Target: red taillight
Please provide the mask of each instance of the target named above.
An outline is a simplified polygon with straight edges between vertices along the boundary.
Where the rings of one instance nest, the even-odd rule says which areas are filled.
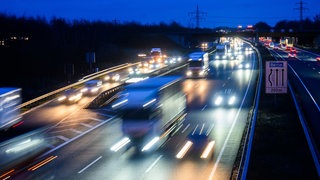
[[[12,126],[12,128],[15,128],[24,123],[22,122],[24,121],[20,121],[20,122]]]

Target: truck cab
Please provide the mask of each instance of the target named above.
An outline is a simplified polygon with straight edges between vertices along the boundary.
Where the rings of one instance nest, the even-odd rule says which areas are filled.
[[[17,123],[21,120],[20,110],[19,105],[20,105],[22,101],[21,94],[21,90],[20,88],[12,87],[1,87],[0,90],[0,130],[6,130],[12,126],[13,125]]]
[[[186,73],[186,77],[189,78],[202,78],[206,77],[209,69],[209,57],[207,52],[194,52],[190,54],[189,53],[188,67]]]
[[[165,77],[154,77],[135,83],[125,86],[123,91],[119,92],[119,99],[113,103],[112,108],[117,111],[122,120],[122,131],[125,136],[129,138],[133,146],[137,147],[141,151],[146,151],[150,148],[149,143],[160,140],[160,137],[166,137],[165,133],[179,122],[179,118],[185,113],[186,105],[186,97],[181,87],[182,78],[175,76],[169,76]]]

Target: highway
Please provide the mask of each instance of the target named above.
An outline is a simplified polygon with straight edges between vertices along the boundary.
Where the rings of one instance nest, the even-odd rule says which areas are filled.
[[[244,47],[250,47],[245,45],[241,51],[243,60],[216,60],[213,53],[210,57],[210,69],[208,77],[204,79],[184,79],[183,88],[187,96],[187,113],[184,120],[176,130],[174,134],[163,143],[157,150],[147,153],[139,153],[129,146],[123,148],[116,152],[109,150],[112,146],[123,138],[121,131],[121,121],[107,106],[95,110],[83,108],[95,97],[86,97],[80,100],[77,104],[67,105],[51,101],[24,115],[24,123],[21,127],[30,122],[50,125],[46,135],[47,148],[45,152],[30,163],[21,165],[17,167],[13,166],[2,171],[1,178],[20,179],[230,179],[231,172],[236,158],[249,113],[252,106],[258,72],[257,57],[256,53],[245,53]],[[191,146],[190,151],[182,157],[177,158],[177,155],[185,145],[187,136],[198,130],[208,133],[210,138],[214,143],[212,156],[206,159],[201,159],[197,148]],[[231,106],[217,106],[214,101],[218,92],[227,92],[236,97],[235,105]],[[103,87],[107,89],[117,86],[117,83],[110,83]],[[181,70],[173,73],[183,76],[185,72]],[[239,64],[245,65],[240,68]]]
[[[320,130],[319,132],[320,124],[319,120],[320,114],[320,97],[319,88],[320,66],[320,62],[315,59],[320,55],[318,55],[299,48],[295,48],[297,49],[296,58],[288,58],[288,51],[282,50],[271,50],[274,55],[279,58],[288,62],[288,71],[290,79],[289,79],[295,91],[301,106],[302,111],[308,125],[309,132],[312,139],[314,145],[319,149],[320,147]],[[315,152],[315,158],[319,159],[320,155]]]

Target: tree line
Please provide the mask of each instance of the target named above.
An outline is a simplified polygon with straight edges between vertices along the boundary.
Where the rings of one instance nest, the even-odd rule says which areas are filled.
[[[175,22],[168,24],[162,23],[151,25],[142,25],[136,22],[129,22],[122,24],[112,22],[79,20],[70,21],[60,18],[53,18],[50,20],[40,17],[19,17],[0,14],[0,42],[1,69],[11,69],[8,71],[1,71],[1,86],[18,86],[23,87],[25,92],[29,92],[35,96],[46,93],[59,86],[63,86],[68,80],[73,81],[92,72],[86,59],[87,52],[94,52],[96,61],[92,64],[93,68],[103,69],[124,63],[137,61],[137,54],[143,51],[148,51],[153,47],[163,47],[177,49],[182,48],[166,37],[164,33],[171,32],[180,32],[188,29]]]
[[[183,47],[173,42],[167,35],[169,33],[181,33],[194,30],[183,26],[176,22],[143,25],[137,22],[118,23],[115,21],[89,21],[84,19],[78,20],[68,21],[62,18],[53,18],[49,20],[42,17],[19,17],[0,14],[0,65],[2,68],[0,82],[1,86],[18,86],[23,88],[25,93],[30,94],[29,98],[35,97],[63,86],[67,83],[78,79],[85,75],[89,74],[92,70],[86,60],[86,53],[91,52],[95,52],[95,63],[92,64],[93,68],[97,68],[102,69],[128,62],[133,62],[137,60],[137,54],[143,52],[147,52],[153,47],[163,47],[184,51]],[[272,29],[279,31],[283,29],[297,31],[302,27],[304,31],[319,31],[320,27],[320,17],[316,16],[314,20],[306,19],[302,22],[284,20],[277,23],[275,27],[271,27],[262,21],[257,23],[253,26],[260,31],[269,31]],[[201,31],[216,31],[213,29],[201,28],[196,30]]]

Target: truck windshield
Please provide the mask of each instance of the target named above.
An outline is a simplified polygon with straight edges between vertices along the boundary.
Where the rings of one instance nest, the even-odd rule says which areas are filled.
[[[203,65],[202,61],[190,61],[189,63],[189,67],[202,67]]]
[[[151,56],[160,56],[160,52],[154,51],[155,52],[151,52]]]
[[[126,110],[122,110],[122,116],[124,120],[149,120],[151,111],[146,109],[124,109]]]
[[[89,87],[94,87],[98,86],[97,83],[88,83],[84,86]]]

